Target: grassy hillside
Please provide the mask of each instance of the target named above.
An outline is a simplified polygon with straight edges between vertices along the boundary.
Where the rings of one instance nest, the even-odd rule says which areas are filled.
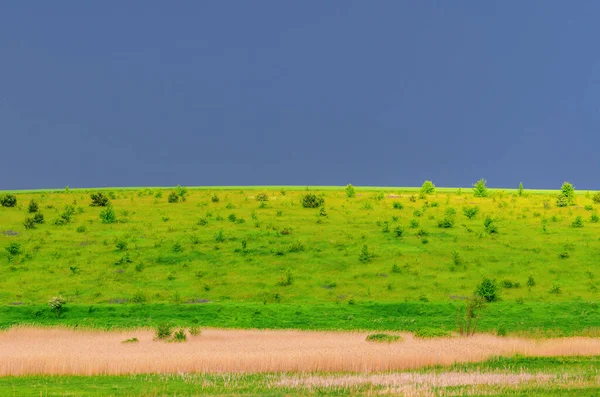
[[[471,295],[484,277],[496,280],[503,303],[550,303],[598,300],[597,278],[600,249],[600,227],[592,194],[578,194],[572,206],[556,207],[557,192],[490,192],[490,197],[475,197],[470,189],[438,189],[432,195],[420,195],[418,189],[358,188],[355,197],[349,198],[343,188],[305,189],[276,188],[196,189],[180,190],[179,202],[169,203],[169,195],[177,189],[101,190],[109,197],[117,220],[106,224],[99,216],[107,207],[91,207],[90,190],[18,192],[16,207],[0,207],[0,303],[6,305],[45,304],[52,296],[61,295],[71,304],[225,302],[233,303],[311,305],[417,302],[446,303]],[[24,225],[31,199],[36,202],[46,222],[27,229]],[[319,208],[303,208],[301,199],[309,192],[325,200]],[[469,209],[476,214],[470,218],[466,215]]]

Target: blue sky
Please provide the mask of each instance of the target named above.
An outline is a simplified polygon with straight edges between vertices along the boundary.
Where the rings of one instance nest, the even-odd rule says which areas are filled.
[[[293,1],[253,1],[3,2],[0,6],[0,134],[1,156],[0,189],[70,187],[169,185],[366,185],[411,186],[430,178],[439,186],[468,186],[483,176],[491,186],[506,187],[557,188],[567,179],[580,189],[600,189],[600,52],[596,43],[600,33],[600,2],[532,1]]]

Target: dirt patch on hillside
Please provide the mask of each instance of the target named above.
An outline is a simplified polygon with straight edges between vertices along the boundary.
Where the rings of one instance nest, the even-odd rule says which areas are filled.
[[[503,338],[487,335],[479,335],[467,338],[416,339],[411,334],[401,334],[404,340],[395,344],[365,342],[368,333],[360,332],[263,331],[251,330],[222,330],[206,329],[200,336],[190,337],[183,343],[170,343],[153,341],[153,332],[148,330],[109,332],[56,329],[13,328],[0,334],[0,375],[47,374],[105,374],[203,372],[329,371],[354,371],[367,372],[397,369],[409,369],[427,365],[479,361],[497,355],[511,355],[516,354],[545,356],[562,355],[600,355],[600,338],[578,337],[535,341],[519,338]],[[120,342],[136,336],[140,342],[124,344]]]

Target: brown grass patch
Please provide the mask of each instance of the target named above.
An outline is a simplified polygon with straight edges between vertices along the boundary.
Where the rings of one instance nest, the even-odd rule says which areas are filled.
[[[367,372],[408,369],[430,365],[480,361],[492,356],[517,354],[541,356],[578,355],[600,355],[600,339],[581,337],[540,340],[482,335],[465,338],[416,339],[411,334],[401,333],[404,343],[392,344],[375,344],[364,341],[369,333],[361,332],[263,331],[251,330],[226,330],[206,329],[201,336],[187,338],[188,342],[175,344],[153,341],[154,332],[150,330],[108,332],[17,327],[0,334],[0,375],[51,374],[109,374],[203,372],[225,372],[342,371]],[[140,343],[124,344],[120,342],[136,336]]]

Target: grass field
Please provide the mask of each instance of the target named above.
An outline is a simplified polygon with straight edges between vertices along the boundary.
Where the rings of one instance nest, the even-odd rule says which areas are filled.
[[[573,357],[539,358],[512,357],[492,359],[483,363],[471,364],[458,364],[446,367],[433,367],[415,371],[378,373],[368,375],[357,373],[313,373],[301,374],[285,373],[251,374],[158,374],[119,376],[46,376],[0,377],[0,395],[7,396],[180,396],[201,395],[224,396],[245,396],[262,395],[266,396],[327,395],[335,396],[356,395],[454,396],[459,395],[481,396],[485,395],[504,396],[599,396],[598,385],[600,362],[598,357]]]
[[[555,205],[557,192],[491,191],[490,197],[474,197],[470,189],[437,189],[434,195],[420,195],[417,188],[358,188],[354,198],[348,198],[343,188],[292,188],[244,187],[188,189],[184,201],[169,204],[168,197],[176,189],[105,189],[115,211],[116,222],[104,224],[99,215],[106,207],[90,207],[90,190],[18,192],[16,207],[0,209],[0,239],[2,271],[0,290],[4,325],[19,323],[57,323],[137,326],[148,317],[161,318],[161,311],[209,325],[232,327],[313,327],[325,329],[382,328],[412,328],[425,317],[447,329],[453,321],[454,307],[472,293],[485,276],[497,281],[501,302],[488,305],[489,318],[508,312],[514,313],[513,321],[506,321],[508,329],[564,328],[565,333],[598,327],[597,259],[600,252],[600,223],[595,223],[596,206],[590,193],[577,194],[574,205],[560,208]],[[35,200],[46,221],[28,230],[24,225],[30,200]],[[62,295],[71,309],[56,317],[43,307],[55,295]],[[301,199],[309,192],[325,199],[320,208],[302,208]],[[477,214],[469,220],[464,210],[477,207]],[[493,226],[492,232],[483,224],[488,216]],[[500,326],[481,321],[484,329]],[[581,228],[572,225],[581,216]]]

